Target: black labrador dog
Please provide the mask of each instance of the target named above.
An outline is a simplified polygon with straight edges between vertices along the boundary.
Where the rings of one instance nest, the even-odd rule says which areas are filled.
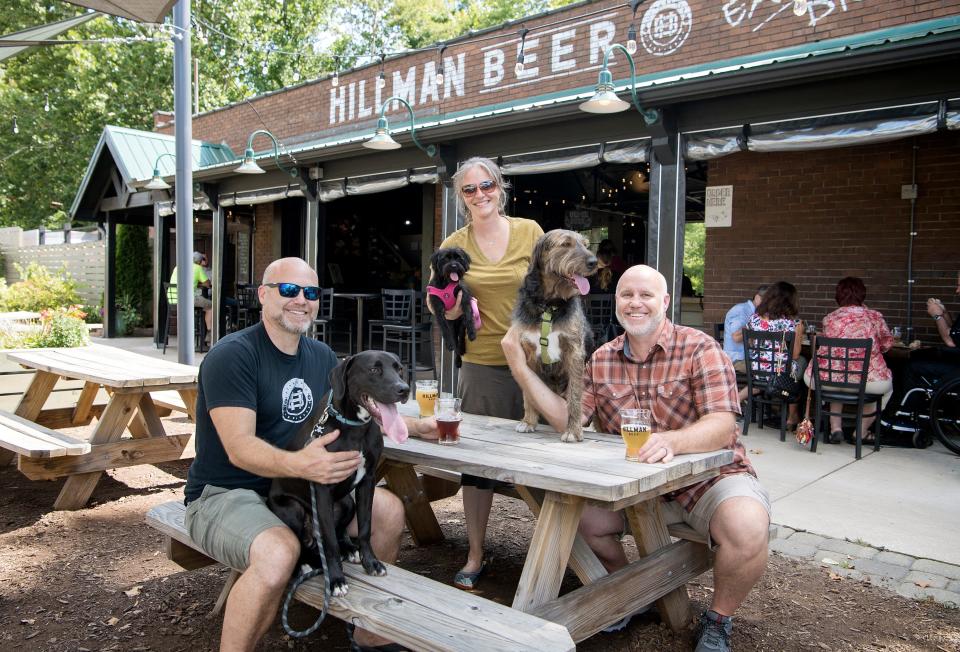
[[[469,270],[471,262],[470,255],[460,247],[438,249],[431,255],[430,264],[433,272],[427,288],[430,306],[447,349],[455,352],[456,367],[461,367],[461,358],[465,351],[465,342],[468,338],[472,341],[476,339],[476,332],[480,325],[479,311],[476,300],[462,282],[463,275]],[[444,311],[453,308],[457,295],[462,295],[461,302],[462,316],[456,320],[448,321],[444,316]]]
[[[279,478],[273,480],[268,499],[268,506],[297,536],[301,544],[301,562],[316,568],[324,568],[319,554],[325,557],[331,596],[343,596],[348,590],[341,559],[360,564],[369,575],[386,575],[386,568],[376,557],[370,544],[373,498],[377,465],[383,449],[383,434],[400,444],[408,438],[407,427],[397,411],[396,402],[407,400],[410,392],[400,360],[394,354],[381,351],[363,351],[340,362],[330,373],[332,392],[330,405],[313,420],[306,423],[287,446],[287,450],[300,450],[315,438],[335,429],[340,429],[340,436],[326,448],[331,452],[360,450],[362,463],[351,476],[333,485],[317,485],[317,509],[323,551],[319,550],[314,536],[310,482],[301,479]],[[357,546],[346,533],[346,528],[356,513],[358,524]]]

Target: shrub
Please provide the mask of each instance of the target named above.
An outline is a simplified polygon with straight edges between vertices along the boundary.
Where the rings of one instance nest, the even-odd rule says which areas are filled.
[[[152,299],[152,258],[147,227],[139,225],[119,225],[117,231],[116,272],[116,288],[118,297],[125,297],[125,306],[135,308],[139,323],[145,321],[144,316],[151,314],[150,307]],[[121,309],[119,301],[116,306]]]
[[[22,280],[8,286],[0,284],[0,311],[21,311],[40,312],[44,310],[74,305],[80,303],[80,297],[77,291],[77,283],[65,269],[53,272],[36,262],[31,262],[25,268],[15,263]]]
[[[88,330],[84,320],[85,314],[77,305],[42,311],[40,324],[11,324],[0,330],[0,347],[6,348],[80,347],[89,344]]]

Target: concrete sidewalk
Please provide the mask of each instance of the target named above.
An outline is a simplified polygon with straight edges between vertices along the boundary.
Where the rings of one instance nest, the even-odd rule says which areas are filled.
[[[789,433],[786,442],[779,442],[779,430],[752,428],[743,443],[772,500],[775,537],[771,542],[771,550],[797,558],[813,560],[832,566],[836,573],[879,584],[908,597],[927,598],[960,607],[960,472],[960,458],[938,443],[925,450],[899,448],[865,449],[862,460],[855,461],[853,445],[819,445],[817,454],[799,446]]]

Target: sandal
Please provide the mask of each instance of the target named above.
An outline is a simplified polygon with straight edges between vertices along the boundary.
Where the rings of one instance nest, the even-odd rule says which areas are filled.
[[[835,430],[830,433],[829,438],[829,442],[832,444],[838,444],[844,441],[844,434],[842,430]]]
[[[473,572],[459,571],[456,574],[453,582],[454,586],[460,589],[470,591],[476,590],[479,579],[486,571],[492,559],[484,559],[479,569]]]

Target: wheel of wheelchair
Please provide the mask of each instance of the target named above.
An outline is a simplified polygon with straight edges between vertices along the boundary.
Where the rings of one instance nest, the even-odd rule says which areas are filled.
[[[932,440],[931,436],[919,428],[912,436],[911,442],[914,448],[920,449],[924,449],[928,447],[932,444]]]
[[[930,404],[930,415],[934,433],[941,442],[951,451],[960,455],[960,377],[947,381],[936,390]]]

